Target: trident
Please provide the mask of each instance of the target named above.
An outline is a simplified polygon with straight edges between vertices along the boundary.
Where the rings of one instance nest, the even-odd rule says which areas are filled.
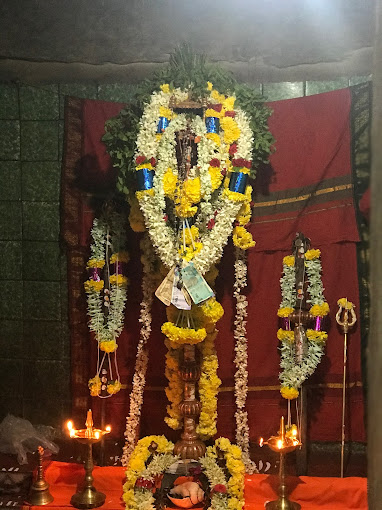
[[[349,328],[353,327],[357,319],[354,309],[354,304],[345,298],[342,298],[338,300],[339,309],[336,315],[336,322],[340,327],[344,335],[343,367],[343,378],[342,411],[342,424],[341,447],[341,478],[344,478],[344,455],[345,433],[345,417],[346,395],[346,380],[347,358],[347,336]],[[352,319],[349,322],[349,312]],[[343,320],[340,319],[343,314]]]

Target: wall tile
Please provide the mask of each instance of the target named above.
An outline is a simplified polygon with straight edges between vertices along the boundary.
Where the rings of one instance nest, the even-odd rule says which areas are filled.
[[[18,119],[19,117],[18,90],[17,85],[14,85],[2,83],[0,85],[0,119]]]
[[[67,270],[67,254],[65,246],[64,248],[61,252],[60,259],[60,268],[61,280],[66,281],[68,277]]]
[[[21,241],[0,241],[0,280],[22,280],[22,245]]]
[[[23,322],[20,320],[0,320],[0,358],[15,358],[22,359],[25,355],[23,348]]]
[[[10,280],[6,281],[2,281],[1,286],[0,314],[0,319],[12,320],[13,319],[22,319],[23,309],[23,285],[21,281],[13,281]]]
[[[56,398],[51,397],[47,399],[37,398],[23,399],[22,403],[23,405],[23,417],[28,420],[34,425],[41,425],[41,424],[54,427],[61,430],[61,428],[71,415],[63,413],[62,403]]]
[[[59,162],[61,162],[63,157],[63,153],[64,147],[63,148],[64,142],[64,121],[59,120],[61,121],[58,122],[58,134],[59,138],[58,143],[58,156]]]
[[[58,85],[28,86],[20,86],[20,116],[21,120],[49,120],[58,119],[59,108]]]
[[[26,399],[39,397],[41,400],[48,399],[52,399],[51,406],[57,405],[61,397],[67,396],[70,376],[70,371],[66,372],[66,365],[59,361],[37,360],[31,361],[24,361],[23,381],[24,385],[24,398]]]
[[[63,320],[61,324],[62,347],[62,359],[65,360],[69,361],[70,359],[71,348],[70,343],[70,332],[68,320]]]
[[[349,82],[348,78],[339,78],[332,81],[306,81],[306,95],[308,96],[316,94],[330,91],[348,87]]]
[[[23,241],[23,279],[27,281],[29,280],[36,281],[59,281],[61,276],[60,267],[60,250],[59,243],[55,242],[31,241]]]
[[[51,320],[61,320],[60,297],[60,283],[52,282],[24,281],[24,311],[23,315],[26,320],[34,319]]]
[[[20,202],[10,202],[0,201],[0,240],[20,240],[22,236],[22,207]]]
[[[10,360],[0,359],[0,371],[1,375],[0,380],[0,397],[5,397],[10,398],[14,397],[21,396],[23,387],[22,384],[22,377],[23,361],[19,360]]]
[[[61,360],[62,356],[62,346],[61,321],[24,321],[24,351],[27,359],[36,360]]]
[[[68,285],[67,281],[61,281],[61,317],[64,321],[68,319]]]
[[[35,202],[23,202],[23,236],[24,240],[57,241],[59,237],[59,205]]]
[[[50,202],[58,202],[60,197],[60,166],[58,162],[52,162],[22,162],[22,199],[27,201]]]
[[[0,200],[16,201],[21,199],[21,174],[20,163],[17,161],[0,161]]]
[[[72,83],[67,84],[59,84],[60,102],[60,118],[62,119],[64,118],[64,114],[65,96],[69,96],[81,98],[92,99],[97,99],[98,88],[96,84],[88,84]]]
[[[0,122],[0,160],[20,160],[20,125],[19,121],[15,120],[4,120]]]
[[[273,101],[301,97],[304,95],[304,86],[303,82],[283,82],[279,83],[272,83],[264,84],[263,91],[263,95],[266,97],[267,101]]]
[[[113,84],[103,84],[99,86],[98,95],[98,99],[100,100],[118,102],[127,103],[131,101],[136,88],[131,84],[115,83]]]
[[[24,161],[58,161],[58,123],[53,121],[21,121],[21,159]]]

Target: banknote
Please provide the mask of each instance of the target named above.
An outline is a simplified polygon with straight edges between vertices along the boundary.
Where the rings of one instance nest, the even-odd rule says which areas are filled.
[[[157,289],[155,293],[156,297],[160,300],[167,306],[171,304],[175,274],[175,265],[169,272]]]
[[[171,303],[177,308],[183,310],[191,310],[191,301],[188,294],[188,300],[186,299],[186,295],[187,291],[185,290],[181,281],[180,273],[179,268],[175,267],[172,294]]]
[[[182,269],[181,272],[183,284],[190,296],[192,300],[196,305],[215,295],[212,290],[207,283],[203,277],[196,268],[191,261],[187,266]]]

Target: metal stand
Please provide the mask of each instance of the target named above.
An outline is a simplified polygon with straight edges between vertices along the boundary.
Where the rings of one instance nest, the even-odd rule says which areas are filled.
[[[82,509],[89,509],[98,507],[102,505],[105,501],[106,495],[96,490],[92,483],[94,479],[92,475],[93,468],[94,468],[92,452],[92,443],[89,441],[86,446],[87,450],[84,467],[85,469],[85,485],[83,489],[72,496],[71,501],[71,505],[77,508]]]
[[[285,454],[280,453],[280,461],[279,476],[280,480],[279,489],[279,496],[278,500],[269,502],[265,506],[266,510],[301,510],[301,505],[295,502],[289,501],[287,495],[287,488],[285,480]]]

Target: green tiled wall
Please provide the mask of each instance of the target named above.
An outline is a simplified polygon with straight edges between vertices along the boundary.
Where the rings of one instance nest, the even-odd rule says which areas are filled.
[[[70,412],[70,349],[67,304],[66,260],[59,243],[59,196],[65,95],[109,101],[128,102],[135,87],[122,84],[59,84],[35,86],[0,84],[0,282],[1,287],[0,316],[0,420],[8,412],[27,418],[33,422],[60,426]],[[259,88],[269,100],[279,100],[328,91],[365,81],[370,77],[354,77],[327,82],[299,82],[262,84]]]

